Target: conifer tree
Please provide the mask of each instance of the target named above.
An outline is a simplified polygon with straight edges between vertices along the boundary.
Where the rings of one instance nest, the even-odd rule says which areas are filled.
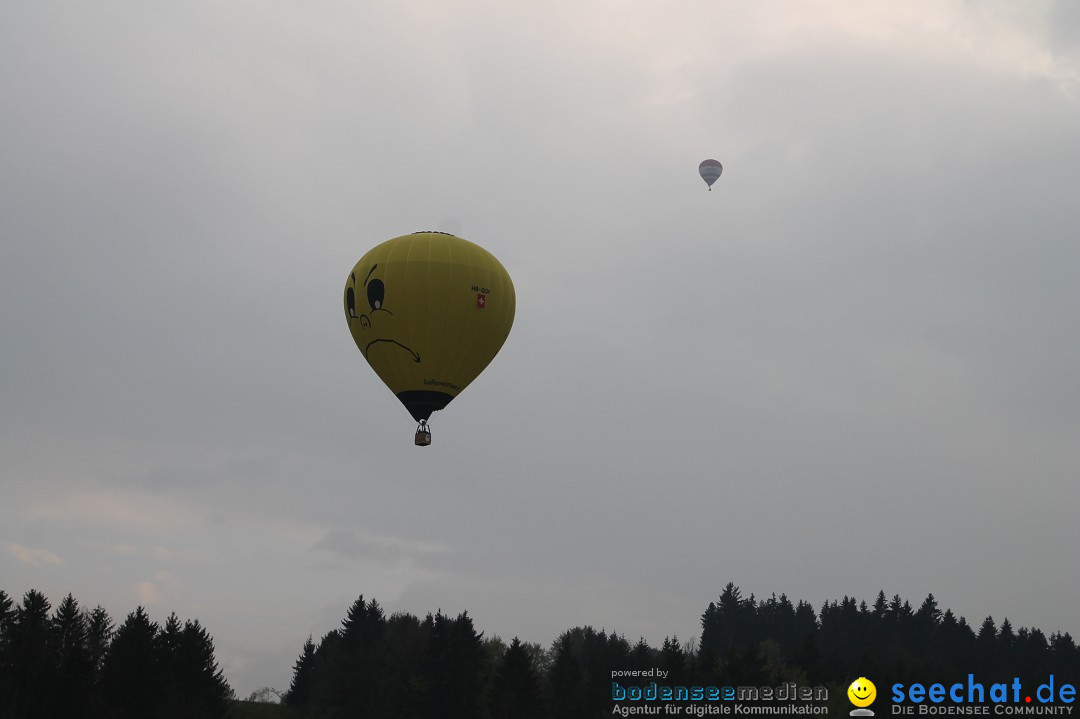
[[[658,667],[668,672],[669,676],[677,680],[682,680],[686,673],[686,656],[680,644],[677,636],[665,637],[658,656]]]
[[[634,646],[630,653],[627,666],[630,669],[645,670],[654,666],[654,651],[648,644],[643,637],[639,637],[639,641]]]
[[[107,611],[99,604],[89,614],[87,621],[87,641],[88,657],[93,671],[94,683],[98,684],[107,651],[113,637],[113,623]]]
[[[895,594],[889,602],[885,613],[885,617],[887,624],[891,625],[894,629],[899,626],[903,601],[899,594]]]
[[[383,636],[383,647],[381,654],[384,663],[382,675],[385,679],[383,715],[403,719],[423,718],[425,688],[423,666],[430,639],[430,625],[407,613],[396,613],[387,621]]]
[[[335,629],[325,634],[316,647],[312,663],[311,682],[311,693],[308,705],[308,716],[332,716],[334,712],[332,708],[335,695],[334,681],[337,677],[337,664],[340,653],[341,636],[340,631]]]
[[[976,636],[975,648],[977,665],[980,673],[987,673],[996,672],[1001,664],[1000,659],[996,654],[997,644],[997,628],[992,616],[987,616],[981,625]]]
[[[795,617],[795,607],[787,596],[782,593],[778,599],[772,604],[769,619],[770,629],[766,630],[770,636],[776,640],[779,645],[785,660],[791,660],[798,646],[798,641]]]
[[[1049,637],[1047,660],[1054,667],[1073,667],[1074,675],[1080,674],[1080,651],[1069,633],[1054,632]]]
[[[963,663],[962,658],[965,652],[965,643],[967,638],[955,615],[949,608],[942,613],[941,620],[937,626],[935,642],[946,666],[957,666]]]
[[[175,716],[185,719],[217,719],[227,714],[233,693],[216,661],[213,639],[197,620],[186,620],[179,635],[172,661],[175,675],[168,680],[175,688],[175,693],[178,698]]]
[[[475,631],[471,618],[464,612],[452,621],[439,611],[433,619],[431,638],[425,663],[424,681],[426,690],[425,704],[428,715],[444,717],[448,719],[470,719],[479,715],[482,707],[481,696],[483,681],[484,656],[480,634]]]
[[[4,591],[0,589],[0,716],[9,716],[13,708],[8,706],[8,702],[13,693],[13,677],[14,659],[11,648],[15,621],[15,608],[13,599]]]
[[[941,621],[942,613],[938,606],[937,601],[931,592],[926,598],[915,615],[915,619],[924,626],[935,626]]]
[[[514,637],[511,643],[504,652],[496,668],[492,685],[491,712],[492,719],[525,719],[542,716],[542,709],[538,678],[532,656],[518,638]]]
[[[385,698],[383,663],[379,655],[382,646],[379,640],[385,628],[385,618],[381,608],[374,599],[367,603],[361,595],[350,607],[339,631],[341,638],[332,671],[333,676],[330,704],[347,716],[362,716],[378,711]]]
[[[729,582],[725,587],[716,603],[711,603],[702,618],[701,650],[716,656],[724,655],[731,647],[744,645],[754,631],[752,625],[754,618],[755,602],[753,598],[744,600],[738,587]]]
[[[58,607],[52,621],[52,628],[56,654],[57,681],[55,689],[56,715],[73,716],[83,713],[90,700],[94,682],[94,673],[89,651],[86,618],[73,596],[69,593]]]
[[[12,628],[14,624],[15,612],[14,600],[4,591],[0,589],[0,652],[5,651],[10,640]]]
[[[179,650],[181,641],[182,625],[175,612],[172,612],[155,638],[154,655],[161,683],[158,689],[158,703],[165,711],[165,717],[178,717],[178,707],[183,696],[177,680],[180,669],[179,663]]]
[[[909,602],[905,599],[900,608],[898,617],[899,621],[899,625],[902,630],[905,630],[910,627],[914,615],[914,611]]]
[[[876,622],[881,623],[885,621],[888,606],[886,596],[883,590],[880,590],[875,601],[871,612],[872,616]]]
[[[570,718],[580,716],[584,706],[580,696],[582,692],[582,671],[573,649],[571,635],[569,631],[559,636],[553,644],[551,652],[553,656],[549,674],[547,703],[553,716]]]
[[[4,717],[45,717],[51,714],[54,695],[55,669],[51,625],[49,615],[51,605],[42,593],[31,589],[25,594],[21,605],[17,607],[11,631],[8,697],[0,708]]]
[[[372,645],[382,632],[385,627],[385,618],[381,608],[375,600],[365,603],[364,596],[360,595],[347,612],[346,618],[342,621],[341,634],[343,645],[351,650]]]
[[[102,699],[110,714],[118,719],[140,719],[154,715],[158,704],[158,695],[162,679],[156,644],[159,626],[151,621],[143,607],[139,606],[129,614],[114,636],[106,656],[102,672]]]
[[[818,624],[818,618],[813,609],[812,604],[800,599],[796,606],[795,615],[796,639],[801,642],[807,636],[817,636],[819,627]]]
[[[1006,657],[1012,653],[1017,637],[1007,616],[1003,620],[998,631],[997,640],[998,645]]]
[[[1046,636],[1039,628],[1023,629],[1017,631],[1017,641],[1014,650],[1014,666],[1033,675],[1051,674],[1054,670],[1053,665],[1050,661],[1050,648]]]
[[[293,672],[293,677],[289,688],[284,696],[283,703],[296,707],[306,706],[310,700],[314,671],[315,646],[310,635],[305,643],[301,653],[294,665]]]

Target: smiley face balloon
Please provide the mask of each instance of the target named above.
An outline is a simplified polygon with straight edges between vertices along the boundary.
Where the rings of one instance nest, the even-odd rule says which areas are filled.
[[[426,423],[432,412],[445,408],[488,365],[507,339],[515,313],[515,291],[508,273],[492,254],[470,241],[442,232],[420,232],[387,240],[373,248],[359,260],[347,278],[344,295],[345,314],[351,335],[368,363],[418,422]]]

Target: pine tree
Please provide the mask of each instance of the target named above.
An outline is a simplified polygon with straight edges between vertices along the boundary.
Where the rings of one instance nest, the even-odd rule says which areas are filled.
[[[497,666],[492,686],[491,715],[494,719],[526,719],[543,715],[540,697],[539,682],[532,656],[518,638],[514,638],[502,656]]]
[[[755,599],[742,599],[739,587],[730,582],[725,587],[716,603],[711,603],[702,618],[701,650],[715,656],[724,655],[731,647],[745,644],[753,634],[753,625],[755,617]]]
[[[942,613],[934,596],[930,592],[913,616],[910,630],[905,638],[904,644],[910,653],[918,657],[917,663],[921,674],[940,673],[943,669],[943,663],[940,624],[942,620]]]
[[[796,606],[795,613],[795,617],[796,639],[801,642],[808,636],[818,636],[819,628],[818,618],[811,604],[803,600],[799,600]]]
[[[4,591],[0,589],[0,716],[9,716],[14,709],[8,705],[9,698],[13,696],[13,679],[14,660],[12,646],[16,612],[13,599]]]
[[[582,670],[574,653],[571,632],[567,631],[558,637],[552,645],[551,653],[553,657],[549,673],[547,704],[551,710],[550,715],[556,717],[565,717],[570,718],[583,716],[582,685]]]
[[[382,635],[383,647],[381,654],[384,660],[385,698],[381,715],[398,719],[410,719],[424,717],[423,712],[426,689],[424,674],[424,663],[431,637],[431,625],[426,621],[422,623],[416,616],[405,613],[396,613],[387,620],[386,628]]]
[[[139,719],[155,715],[162,680],[156,647],[159,628],[140,605],[134,612],[130,613],[116,632],[105,658],[102,673],[102,699],[111,715],[119,719]]]
[[[304,645],[301,653],[294,665],[292,682],[283,699],[283,703],[296,707],[306,707],[310,700],[314,673],[315,646],[310,635]]]
[[[667,672],[673,681],[683,681],[686,673],[686,657],[677,636],[665,637],[659,653],[657,662],[659,668]]]
[[[903,601],[898,593],[894,595],[887,605],[885,613],[885,621],[895,629],[899,624]]]
[[[929,593],[923,603],[915,614],[915,618],[917,622],[924,626],[935,626],[941,621],[942,613],[938,606],[937,602],[932,593]]]
[[[648,644],[643,637],[639,637],[639,641],[634,646],[630,653],[627,668],[639,670],[645,670],[655,666],[655,652]]]
[[[161,682],[158,692],[158,705],[163,709],[165,718],[175,717],[180,718],[179,708],[183,693],[178,681],[180,670],[179,652],[181,640],[182,626],[176,614],[172,612],[155,638],[154,654]]]
[[[997,629],[992,616],[987,616],[981,625],[977,635],[974,649],[976,665],[980,672],[985,674],[996,673],[1001,665],[1000,658],[995,654],[998,646],[997,639]]]
[[[340,653],[341,635],[339,630],[333,630],[324,635],[316,647],[312,662],[311,681],[311,690],[307,712],[307,716],[333,716],[335,712],[334,701],[336,689],[333,683],[337,676],[337,664]]]
[[[95,684],[99,683],[102,669],[107,651],[113,637],[113,623],[107,611],[99,604],[90,613],[87,620],[87,642],[88,656],[92,669]]]
[[[872,615],[877,622],[884,622],[885,620],[888,606],[886,596],[883,590],[879,590],[879,592],[873,606]]]
[[[1017,637],[1008,618],[1004,618],[998,631],[997,640],[997,644],[1003,656],[1007,662],[1013,650]]]
[[[1080,674],[1080,651],[1069,633],[1054,632],[1050,635],[1048,659],[1052,666],[1059,667],[1073,667],[1074,675]]]
[[[0,589],[0,657],[6,651],[10,640],[15,617],[15,608],[13,599],[4,591]]]
[[[1053,673],[1055,669],[1049,660],[1050,656],[1049,644],[1043,632],[1037,628],[1022,628],[1016,631],[1016,639],[1013,649],[1013,666],[1017,672],[1022,671],[1030,676],[1034,676]]]
[[[569,632],[571,639],[571,649],[575,656],[580,674],[580,681],[575,698],[579,707],[574,716],[592,717],[610,713],[610,695],[597,689],[610,685],[612,668],[629,667],[631,648],[626,639],[615,633],[609,635],[603,630],[598,632],[590,626],[574,628]]]
[[[911,626],[911,622],[914,617],[914,611],[909,602],[906,599],[901,606],[898,617],[900,627],[903,631]]]
[[[176,688],[178,710],[175,715],[187,719],[217,719],[226,715],[229,709],[229,702],[233,693],[216,661],[213,640],[197,620],[187,620],[179,634],[174,656],[172,660],[175,674],[170,680]]]
[[[84,712],[90,700],[95,678],[88,643],[88,629],[85,616],[74,597],[69,593],[59,606],[52,620],[52,628],[56,652],[57,678],[55,700],[56,704],[55,713],[61,716],[75,716]]]
[[[344,646],[351,650],[372,645],[382,632],[385,627],[385,618],[381,608],[375,600],[365,604],[364,598],[361,594],[349,609],[345,618],[342,623],[341,634]]]
[[[425,663],[424,679],[426,687],[425,705],[429,715],[443,717],[447,719],[468,719],[479,716],[481,711],[481,692],[483,685],[484,654],[480,635],[475,631],[471,618],[464,612],[452,620],[440,612],[433,619],[432,633]]]
[[[386,622],[381,608],[374,599],[367,603],[361,594],[349,609],[339,631],[341,637],[339,652],[334,661],[332,672],[333,676],[330,704],[347,716],[357,717],[379,712],[386,699],[384,666],[380,656],[382,645],[380,641]]]
[[[958,666],[962,664],[964,660],[966,638],[963,629],[951,609],[946,609],[937,627],[935,639],[936,645],[941,653],[944,664],[948,667]]]
[[[51,606],[46,597],[36,590],[29,590],[24,596],[21,605],[16,608],[13,623],[11,627],[9,693],[6,699],[0,697],[0,715],[7,717],[25,717],[29,718],[50,716],[55,695],[55,657],[49,613]]]

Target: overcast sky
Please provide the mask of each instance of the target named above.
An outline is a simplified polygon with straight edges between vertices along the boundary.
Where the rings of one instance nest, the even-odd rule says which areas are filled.
[[[985,616],[1080,636],[1077,508],[1080,504],[1080,5],[1071,2],[633,1],[131,2],[0,2],[0,587],[18,599],[30,588],[107,608],[118,623],[140,603],[160,623],[173,611],[207,626],[228,680],[242,697],[265,684],[284,690],[304,641],[335,628],[360,593],[392,612],[468,611],[485,634],[550,644],[562,630],[586,624],[651,642],[698,637],[700,614],[730,580],[759,597],[783,593],[815,604],[849,595],[872,602],[879,588],[918,603],[929,593],[977,626]],[[428,228],[452,232],[488,248],[510,272],[518,293],[515,325],[499,356],[457,400],[432,418],[433,446],[413,447],[411,418],[363,360],[347,329],[340,296],[352,265],[376,243]],[[726,168],[711,193],[697,175],[697,163],[712,156]]]

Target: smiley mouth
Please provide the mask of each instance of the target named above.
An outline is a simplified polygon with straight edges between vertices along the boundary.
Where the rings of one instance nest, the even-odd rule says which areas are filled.
[[[370,341],[366,346],[364,350],[364,355],[366,359],[372,346],[379,343],[389,343],[397,346],[405,350],[411,354],[414,362],[420,363],[421,359],[419,354],[410,348],[394,340],[381,338]]]

